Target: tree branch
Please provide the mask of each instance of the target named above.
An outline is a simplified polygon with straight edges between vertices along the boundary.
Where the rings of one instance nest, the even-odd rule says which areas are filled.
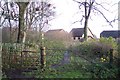
[[[74,24],[78,22],[80,22],[82,26],[82,22],[84,18],[84,16],[82,16],[81,20],[76,21],[71,24]]]
[[[88,17],[89,17],[91,12],[94,1],[92,1],[89,6]]]
[[[109,11],[108,9],[107,9],[102,5],[96,2],[94,3],[97,5],[98,5],[104,9],[104,10]]]
[[[5,18],[2,23],[1,22],[0,27],[2,27],[2,26],[5,21]]]
[[[95,7],[93,8],[100,13],[106,21],[107,23],[108,21],[109,25],[113,27],[112,23],[111,25],[112,22],[107,19],[107,17],[102,13],[104,12],[102,12],[98,9]]]
[[[84,3],[74,0],[73,1],[78,3],[80,4],[82,4]]]

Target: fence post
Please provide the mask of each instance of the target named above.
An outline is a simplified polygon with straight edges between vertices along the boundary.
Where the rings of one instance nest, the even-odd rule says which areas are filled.
[[[109,63],[112,64],[113,62],[113,49],[110,49],[110,54],[109,59],[110,57]]]
[[[41,69],[43,69],[44,68],[46,64],[46,60],[45,55],[46,57],[45,48],[46,47],[41,47]]]
[[[22,69],[24,66],[23,61],[24,59],[23,54],[22,50],[23,52],[23,44],[20,44],[20,49],[21,47],[20,51],[21,49],[21,55],[20,53],[21,57],[20,55],[21,59],[20,61],[22,62],[20,62],[21,64]]]

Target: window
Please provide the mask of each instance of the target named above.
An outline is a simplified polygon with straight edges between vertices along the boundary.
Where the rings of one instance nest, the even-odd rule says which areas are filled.
[[[77,38],[73,37],[74,40]]]

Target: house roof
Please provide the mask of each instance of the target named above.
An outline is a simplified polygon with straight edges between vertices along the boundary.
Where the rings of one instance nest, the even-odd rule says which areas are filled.
[[[56,29],[52,30],[48,30],[45,34],[54,35],[63,35],[68,34],[68,32],[62,29]]]
[[[100,33],[100,37],[111,37],[116,38],[120,38],[120,30],[113,30],[109,31],[104,31]]]
[[[46,33],[56,32],[65,31],[62,29],[56,29],[52,30],[48,30]]]
[[[68,32],[62,29],[57,29],[53,30],[49,30],[45,33],[45,37],[48,39],[55,40],[67,40],[69,36]]]
[[[69,32],[71,33],[73,37],[82,37],[82,36],[84,33],[84,28],[74,28]]]
[[[71,33],[73,37],[82,37],[82,36],[84,33],[84,28],[74,28],[69,32]],[[89,27],[87,27],[93,37],[95,37],[95,36],[92,32]]]

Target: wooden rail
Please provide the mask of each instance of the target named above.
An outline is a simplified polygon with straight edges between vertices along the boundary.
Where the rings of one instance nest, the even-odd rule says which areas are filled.
[[[38,51],[34,51],[28,50],[24,50],[21,52],[29,52],[34,53],[38,53]]]

